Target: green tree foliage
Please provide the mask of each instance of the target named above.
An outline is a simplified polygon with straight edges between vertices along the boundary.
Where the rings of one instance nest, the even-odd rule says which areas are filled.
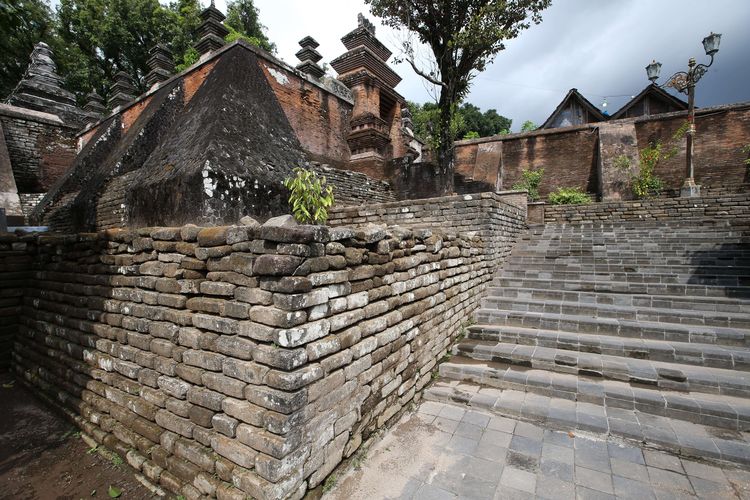
[[[253,0],[235,0],[227,3],[227,17],[224,24],[236,33],[230,33],[228,41],[232,41],[241,38],[269,52],[276,52],[276,46],[269,41],[265,33],[265,26],[260,23],[258,10],[255,6]]]
[[[538,129],[539,128],[534,122],[530,120],[526,120],[522,125],[521,130],[521,132],[530,132]]]
[[[437,156],[440,167],[449,168],[452,164],[453,141],[451,125],[458,104],[467,94],[472,80],[476,73],[484,70],[498,52],[505,48],[505,41],[516,37],[533,23],[541,22],[541,11],[550,4],[550,0],[447,0],[439,2],[432,0],[365,0],[371,7],[371,11],[388,25],[398,29],[404,29],[414,35],[416,39],[407,39],[403,45],[404,58],[418,74],[438,88],[440,93],[438,101],[440,113],[436,128],[438,140]],[[431,69],[425,69],[416,58],[415,49],[419,43],[427,45],[432,54]]]
[[[465,102],[453,115],[450,129],[452,140],[485,137],[506,133],[510,127],[512,122],[509,118],[499,115],[495,109],[486,110],[483,114],[477,106]],[[435,103],[426,103],[422,105],[411,102],[407,102],[414,124],[414,131],[417,136],[426,141],[433,147],[437,147],[438,139],[437,133],[440,116],[439,106]]]
[[[44,0],[0,0],[0,100],[8,95],[22,77],[27,66],[34,44],[40,41],[51,43],[54,31],[53,19],[49,8]]]
[[[554,205],[571,204],[588,204],[592,202],[591,198],[587,193],[576,187],[566,188],[559,187],[553,192],[549,194],[548,199],[549,203]]]
[[[65,75],[68,88],[81,96],[93,88],[105,95],[114,76],[120,70],[130,75],[139,91],[145,91],[144,77],[149,71],[147,64],[149,50],[158,43],[171,44],[170,35],[177,33],[176,17],[156,0],[61,0],[58,10],[60,43],[57,52],[60,63],[61,73]]]
[[[173,31],[168,35],[171,39],[169,47],[173,54],[174,59],[179,71],[191,65],[198,60],[200,54],[192,47],[197,41],[197,29],[201,22],[200,15],[202,8],[198,0],[176,0],[169,4],[168,10],[169,10],[171,17],[170,29]]]
[[[522,180],[512,186],[512,190],[527,191],[529,201],[536,201],[540,199],[539,189],[544,173],[544,169],[543,168],[536,170],[522,170]]]
[[[286,178],[283,182],[284,186],[290,190],[289,202],[294,218],[299,222],[305,224],[324,224],[328,217],[328,210],[334,203],[333,187],[327,185],[325,176],[320,177],[313,171],[298,167],[294,169],[295,177]]]
[[[462,116],[464,128],[461,132],[465,135],[472,131],[477,133],[479,137],[486,137],[499,134],[504,131],[509,130],[512,124],[512,120],[501,115],[499,115],[495,109],[490,109],[482,113],[478,107],[469,103],[465,103],[458,109],[458,113]]]
[[[33,44],[41,40],[49,43],[53,50],[60,75],[64,77],[64,86],[76,94],[80,103],[88,92],[95,90],[106,97],[114,76],[118,71],[124,71],[132,77],[139,93],[145,91],[144,77],[148,72],[149,51],[158,43],[164,43],[171,49],[178,71],[185,68],[198,60],[198,54],[193,47],[197,40],[197,29],[201,22],[200,13],[203,8],[198,0],[173,0],[167,7],[156,0],[60,0],[54,17],[50,12],[45,0],[0,0],[0,98],[10,92],[21,77],[28,63]],[[276,48],[267,38],[252,0],[236,0],[228,4],[228,17],[226,23],[230,30],[229,41],[242,38],[271,52]]]

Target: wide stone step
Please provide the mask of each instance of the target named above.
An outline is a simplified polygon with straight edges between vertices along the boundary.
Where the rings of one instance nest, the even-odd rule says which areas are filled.
[[[529,392],[545,396],[594,404],[600,406],[638,411],[741,432],[750,430],[750,401],[744,398],[700,392],[685,392],[635,384],[618,380],[554,372],[505,363],[478,360],[462,356],[453,356],[451,360],[440,365],[439,374],[445,379],[479,384],[489,387]]]
[[[610,304],[622,306],[686,309],[701,311],[731,312],[736,313],[750,311],[750,298],[691,296],[680,296],[615,293],[561,290],[540,288],[501,287],[490,286],[486,292],[486,297],[502,297],[518,299],[565,301],[571,303],[596,304]]]
[[[616,337],[604,335],[586,334],[505,326],[487,325],[473,325],[467,328],[467,339],[509,344],[545,347],[568,351],[601,354],[612,356],[728,369],[743,371],[750,371],[750,350],[746,348],[696,343],[672,342],[644,339]]]
[[[694,265],[690,263],[678,264],[655,264],[651,263],[637,264],[602,263],[592,264],[569,262],[550,261],[543,263],[531,263],[520,262],[516,259],[513,259],[503,267],[503,272],[510,271],[525,271],[531,269],[535,271],[586,273],[594,273],[598,274],[613,273],[664,274],[711,276],[750,276],[750,266],[708,265]]]
[[[537,346],[470,340],[461,342],[454,347],[454,353],[476,360],[523,366],[560,373],[591,376],[634,383],[667,390],[727,395],[743,398],[750,398],[750,373],[744,371],[655,361],[617,356]]]
[[[489,296],[482,299],[481,304],[482,309],[494,309],[510,311],[551,313],[558,314],[580,316],[589,316],[595,318],[613,318],[623,320],[713,326],[749,330],[745,333],[750,336],[750,315],[743,312],[727,312],[666,308],[613,304],[570,302],[564,301],[498,297]]]
[[[683,274],[636,272],[603,272],[581,271],[548,271],[532,269],[521,270],[503,269],[498,277],[505,278],[544,279],[556,279],[568,281],[605,281],[609,282],[616,281],[632,283],[695,284],[727,287],[750,286],[750,275],[720,275],[687,273]]]
[[[588,316],[581,316],[539,312],[507,311],[503,310],[480,308],[475,313],[476,323],[485,324],[514,326],[534,329],[553,330],[582,334],[592,334],[655,340],[750,347],[750,336],[747,331],[731,328],[712,326],[624,320],[613,318],[595,318]]]
[[[675,257],[716,258],[727,257],[748,258],[748,243],[700,245],[694,246],[687,244],[661,245],[640,242],[629,244],[615,244],[603,245],[583,244],[545,245],[539,244],[519,245],[512,250],[513,256],[558,256],[562,255],[569,256],[600,256],[613,255],[623,257]]]
[[[729,257],[724,255],[711,259],[693,255],[685,257],[664,256],[660,257],[636,257],[630,258],[618,255],[609,256],[605,255],[580,255],[556,254],[515,256],[511,252],[512,258],[509,262],[515,265],[535,266],[549,264],[572,265],[611,265],[634,266],[666,266],[719,267],[750,267],[750,257]]]
[[[498,287],[533,288],[543,288],[559,290],[633,294],[724,297],[750,298],[750,286],[722,286],[692,283],[648,283],[636,282],[578,279],[510,277],[499,275],[494,278],[491,284]]]
[[[665,448],[679,454],[704,460],[717,459],[743,464],[750,464],[750,437],[738,432],[641,411],[553,397],[536,393],[517,390],[502,390],[477,384],[452,380],[439,380],[424,392],[425,400],[447,402],[489,411],[502,416],[524,419],[567,432],[577,431],[603,433],[633,441],[639,445],[646,442],[650,445]],[[668,408],[673,413],[679,410]]]

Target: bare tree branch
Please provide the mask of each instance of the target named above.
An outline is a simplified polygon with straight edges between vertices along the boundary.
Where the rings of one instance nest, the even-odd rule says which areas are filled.
[[[417,67],[411,58],[407,57],[405,59],[411,66],[414,71],[420,76],[428,81],[434,85],[444,87],[447,85],[445,83],[429,75]]]

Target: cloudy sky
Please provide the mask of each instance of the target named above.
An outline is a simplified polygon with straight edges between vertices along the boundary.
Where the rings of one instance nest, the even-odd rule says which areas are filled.
[[[689,57],[695,57],[700,62],[707,62],[700,40],[712,31],[723,35],[716,61],[697,87],[696,102],[699,107],[750,100],[750,57],[747,52],[750,47],[750,0],[552,0],[552,6],[543,13],[543,22],[522,33],[519,38],[508,42],[506,50],[497,55],[493,64],[475,79],[468,100],[483,109],[493,108],[512,119],[514,131],[527,119],[542,124],[571,87],[575,87],[601,109],[606,97],[607,109],[612,113],[648,84],[644,68],[653,58],[663,63],[662,77],[686,69]],[[340,37],[355,27],[357,13],[362,12],[369,16],[369,11],[363,0],[255,0],[270,39],[278,45],[278,56],[293,65],[297,63],[294,54],[299,48],[296,42],[308,34],[322,44],[318,49],[327,62],[344,52]],[[422,81],[405,63],[394,68],[404,79],[396,89],[409,100],[423,102],[432,98]],[[378,27],[377,36],[396,53],[402,36],[372,19]],[[225,0],[216,0],[216,6],[225,12]],[[209,0],[201,0],[205,6]]]
[[[750,30],[746,27],[750,16],[750,0],[552,0],[552,6],[543,14],[543,22],[522,33],[518,39],[508,42],[506,50],[497,55],[493,64],[475,79],[468,100],[483,109],[494,108],[500,113],[513,119],[513,129],[517,130],[526,119],[541,124],[569,90],[575,87],[600,108],[606,97],[607,109],[612,113],[648,84],[644,68],[653,58],[663,63],[662,77],[686,69],[689,57],[695,57],[700,62],[708,62],[700,41],[712,31],[722,34],[721,47],[714,64],[697,87],[696,104],[702,106],[750,100],[750,58],[747,51],[750,46]],[[355,27],[357,12],[370,13],[362,0],[256,0],[262,22],[266,25],[269,38],[277,44],[279,57],[296,65],[297,41],[307,34],[315,38],[322,44],[318,49],[327,62],[344,52],[340,37]],[[421,102],[432,99],[423,82],[405,63],[394,68],[404,79],[396,89],[409,100]],[[376,22],[378,37],[396,53],[402,35]],[[224,11],[223,0],[217,0],[217,6]]]

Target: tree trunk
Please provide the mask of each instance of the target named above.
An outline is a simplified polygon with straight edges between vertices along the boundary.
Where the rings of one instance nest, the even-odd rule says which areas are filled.
[[[437,162],[439,170],[439,175],[444,179],[443,188],[443,194],[452,194],[454,191],[454,169],[453,154],[454,148],[451,130],[453,103],[450,98],[451,93],[447,89],[443,88],[440,95],[439,104],[440,113],[439,134],[439,144],[437,154]]]

